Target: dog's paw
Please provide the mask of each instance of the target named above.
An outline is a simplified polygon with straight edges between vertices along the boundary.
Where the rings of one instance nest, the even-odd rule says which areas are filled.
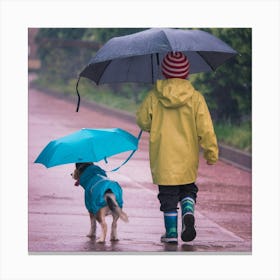
[[[95,242],[100,243],[105,243],[105,240],[102,238],[100,238]]]
[[[110,241],[115,242],[119,241],[120,240],[116,237],[111,237]]]

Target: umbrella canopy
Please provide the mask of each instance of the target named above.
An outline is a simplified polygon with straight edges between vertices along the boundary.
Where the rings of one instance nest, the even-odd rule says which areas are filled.
[[[93,129],[83,128],[83,129],[58,139],[51,141],[42,151],[34,163],[40,163],[46,166],[47,168],[63,164],[85,162],[97,162],[108,157],[127,151],[136,151],[138,148],[138,139],[134,136],[126,131],[118,128],[106,129]]]
[[[100,49],[81,73],[79,77],[85,77],[93,81],[97,84],[127,82],[136,82],[153,83],[158,79],[162,79],[160,68],[161,63],[165,55],[169,52],[174,52],[178,51],[182,52],[187,56],[190,63],[190,74],[201,72],[213,71],[227,60],[238,53],[225,43],[216,37],[206,32],[197,30],[163,29],[157,28],[153,28],[144,31],[125,36],[117,37],[111,39]]]

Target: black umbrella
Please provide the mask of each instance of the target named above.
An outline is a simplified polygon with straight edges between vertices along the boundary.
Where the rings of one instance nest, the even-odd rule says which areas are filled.
[[[153,83],[158,79],[163,79],[160,69],[161,61],[168,52],[174,52],[178,51],[182,52],[187,56],[190,63],[190,74],[202,72],[214,71],[219,66],[238,53],[225,43],[216,37],[206,32],[197,30],[163,29],[157,28],[153,28],[144,31],[124,36],[112,38],[102,47],[90,61],[80,74],[76,87],[78,96],[78,85],[80,77],[84,77],[93,81],[97,84],[129,82]],[[78,102],[77,112],[79,107],[79,100]]]

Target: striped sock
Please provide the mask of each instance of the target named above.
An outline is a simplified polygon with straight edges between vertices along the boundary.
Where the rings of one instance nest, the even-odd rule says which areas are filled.
[[[186,198],[182,199],[180,203],[181,203],[181,207],[182,215],[183,216],[186,214],[194,214],[195,201],[190,197],[184,197]]]

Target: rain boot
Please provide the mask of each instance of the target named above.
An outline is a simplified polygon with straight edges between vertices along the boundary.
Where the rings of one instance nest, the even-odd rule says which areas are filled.
[[[174,212],[164,212],[164,220],[166,232],[165,233],[162,237],[161,235],[161,242],[170,243],[176,243],[178,242],[177,223],[177,211],[172,211]]]
[[[195,201],[190,197],[185,197],[185,198],[181,200],[180,205],[181,203],[182,219],[182,227],[181,238],[184,242],[188,242],[194,240],[196,236],[195,223],[194,211]]]

